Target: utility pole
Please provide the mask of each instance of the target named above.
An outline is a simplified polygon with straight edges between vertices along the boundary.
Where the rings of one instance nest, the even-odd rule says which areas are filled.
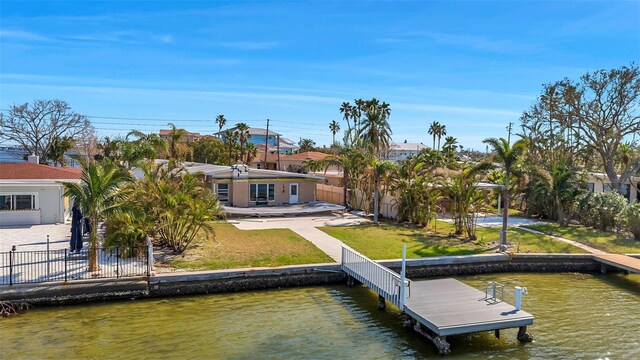
[[[265,141],[265,151],[264,158],[263,169],[266,169],[267,167],[267,160],[268,148],[269,130],[269,119],[267,119],[267,123]]]
[[[510,122],[508,126],[507,125],[508,135],[508,142],[510,145],[510,140],[513,124],[514,126],[513,122]]]
[[[280,150],[279,146],[280,140],[280,135],[278,134],[276,135],[277,149],[277,170],[279,171],[281,167],[280,164]]]

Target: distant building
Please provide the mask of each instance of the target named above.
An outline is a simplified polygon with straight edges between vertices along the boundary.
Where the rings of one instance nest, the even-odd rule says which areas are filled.
[[[595,193],[612,191],[611,183],[607,175],[603,173],[589,173],[587,177],[587,186],[590,191]],[[622,187],[623,196],[631,203],[638,202],[640,201],[640,192],[637,190],[640,185],[640,177],[631,177],[631,179],[625,182]]]
[[[330,155],[325,153],[313,151],[304,152],[293,154],[281,154],[269,152],[266,153],[266,167],[265,164],[265,151],[259,151],[256,157],[249,164],[251,168],[259,169],[278,170],[290,172],[307,172],[305,164],[306,161],[313,160],[318,161]]]
[[[408,159],[419,154],[421,150],[428,148],[428,147],[421,143],[406,143],[391,143],[389,148],[387,151],[387,159],[395,162]]]
[[[246,140],[250,143],[254,144],[256,148],[264,150],[266,144],[268,151],[273,152],[279,151],[282,154],[291,153],[295,151],[299,148],[292,140],[282,137],[279,133],[269,130],[267,139],[267,130],[262,128],[252,128],[248,128],[248,132],[251,136]],[[225,137],[226,130],[213,134],[224,141]],[[238,129],[234,127],[229,129],[233,132]]]
[[[191,143],[201,138],[201,134],[200,133],[196,133],[186,132],[186,134],[182,136],[179,140],[179,142],[182,142]],[[160,130],[159,132],[159,136],[165,140],[169,140],[170,136],[171,130]]]

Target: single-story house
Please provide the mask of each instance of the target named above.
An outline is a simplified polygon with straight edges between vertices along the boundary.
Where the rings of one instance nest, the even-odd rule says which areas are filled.
[[[37,157],[30,157],[30,162],[8,163],[0,163],[0,226],[49,224],[64,223],[70,211],[70,205],[68,200],[64,195],[64,188],[61,182],[79,182],[83,171],[79,168],[61,167],[53,167],[39,164]]]
[[[199,163],[183,163],[187,172],[201,174],[205,182],[217,196],[220,202],[226,205],[236,207],[251,207],[259,205],[271,206],[288,204],[307,203],[316,201],[316,181],[324,179],[316,175],[261,169],[255,169],[243,164],[239,164],[231,166],[215,165]],[[138,178],[142,177],[142,172],[136,169],[133,174]],[[166,160],[156,160],[156,163],[164,163]]]
[[[612,190],[611,183],[607,175],[603,173],[589,173],[587,176],[587,186],[590,191],[595,192],[609,192]],[[627,180],[623,186],[623,194],[631,204],[632,203],[640,201],[640,192],[637,190],[640,185],[640,177],[631,177],[631,179]]]

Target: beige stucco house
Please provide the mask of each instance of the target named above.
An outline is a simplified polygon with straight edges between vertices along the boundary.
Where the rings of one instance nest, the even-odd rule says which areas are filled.
[[[316,201],[316,183],[323,178],[315,175],[260,169],[254,169],[242,164],[227,166],[196,163],[185,163],[184,168],[191,173],[200,174],[206,183],[224,205],[236,207],[271,206],[290,204],[305,203]],[[136,177],[140,178],[143,174],[138,170],[133,170]],[[156,160],[161,163],[165,160]]]
[[[590,191],[595,192],[608,192],[612,190],[610,181],[607,175],[603,173],[589,173],[587,177],[587,186]],[[640,195],[638,188],[640,185],[640,177],[630,177],[632,178],[624,183],[623,190],[623,194],[631,204],[640,201]]]

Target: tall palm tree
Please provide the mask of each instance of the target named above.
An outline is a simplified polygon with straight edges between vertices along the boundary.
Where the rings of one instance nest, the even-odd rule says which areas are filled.
[[[436,146],[436,139],[438,136],[441,125],[439,122],[435,121],[433,121],[430,126],[427,133],[433,137],[433,144],[432,149],[436,149],[435,144]]]
[[[359,132],[359,137],[369,146],[373,153],[379,156],[383,150],[385,150],[389,148],[392,132],[388,120],[388,115],[390,110],[382,108],[380,105],[377,105],[377,100],[373,99],[368,105],[365,110],[365,117]]]
[[[448,136],[445,138],[445,142],[442,148],[444,153],[447,157],[451,158],[455,157],[456,150],[457,148],[458,142],[456,138],[452,136]]]
[[[257,155],[258,150],[253,143],[247,143],[246,148],[246,160],[245,164],[250,164],[251,162]]]
[[[239,148],[239,153],[240,159],[244,159],[245,146],[249,138],[251,138],[251,135],[248,130],[249,130],[249,126],[245,123],[237,123],[235,128],[236,128],[235,132],[238,134]]]
[[[193,153],[191,149],[182,139],[188,135],[187,131],[183,129],[179,129],[172,123],[167,123],[171,128],[169,134],[169,138],[167,144],[169,152],[169,156],[170,160],[178,160],[183,157],[187,155]]]
[[[107,136],[103,138],[104,139],[97,144],[98,151],[99,149],[103,158],[114,159],[119,157],[119,153],[121,145],[123,141],[121,138],[111,138]]]
[[[504,138],[489,138],[482,141],[484,143],[491,147],[494,153],[493,158],[497,161],[501,163],[505,171],[505,182],[503,191],[504,195],[503,217],[502,232],[500,242],[500,246],[502,251],[506,250],[507,236],[508,219],[509,199],[510,195],[509,184],[509,178],[514,168],[522,159],[526,151],[527,147],[526,141],[522,139],[517,141],[512,145]]]
[[[380,181],[381,177],[395,169],[395,165],[390,161],[386,160],[380,161],[382,160],[375,159],[371,164],[374,174],[374,224],[378,225],[379,209],[379,195]]]
[[[138,130],[132,130],[126,136],[125,140],[129,140],[130,137],[136,137],[131,141],[134,146],[134,151],[131,158],[125,159],[130,165],[134,165],[138,162],[145,160],[154,161],[159,154],[166,154],[168,151],[168,142],[155,133],[148,133],[148,134]]]
[[[446,130],[446,126],[443,124],[439,126],[437,135],[438,141],[438,150],[440,150],[440,144],[441,138],[447,134]]]
[[[340,127],[339,123],[334,120],[332,120],[332,121],[329,125],[329,127],[333,137],[332,142],[332,144],[335,144],[335,135],[340,131]]]
[[[219,129],[219,132],[221,132],[223,127],[225,126],[227,121],[223,114],[221,114],[217,116],[215,120],[218,125]]]
[[[226,145],[227,145],[228,153],[228,165],[232,165],[234,161],[237,161],[237,156],[233,157],[233,151],[236,144],[238,140],[238,133],[230,129],[226,129],[224,137]]]
[[[340,111],[343,115],[344,120],[346,121],[349,128],[351,128],[350,121],[352,114],[352,108],[349,102],[343,102],[340,107]]]
[[[101,220],[110,215],[127,209],[127,205],[124,201],[128,194],[119,187],[125,183],[133,180],[129,172],[121,170],[119,166],[107,159],[105,162],[95,162],[89,163],[85,161],[82,162],[82,176],[80,182],[76,183],[63,183],[65,190],[65,196],[70,197],[71,202],[78,205],[85,215],[91,222],[91,227],[90,238],[91,246],[89,260],[89,271],[97,271],[98,267],[97,261],[98,247],[98,239],[97,234],[98,224]]]

